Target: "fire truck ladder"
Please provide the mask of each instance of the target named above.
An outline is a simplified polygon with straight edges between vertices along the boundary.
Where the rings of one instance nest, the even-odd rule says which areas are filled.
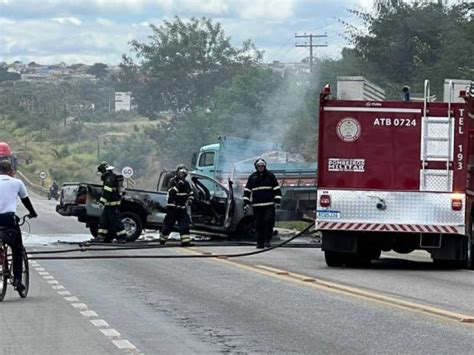
[[[453,98],[454,86],[451,80],[449,84],[449,99],[447,116],[429,116],[428,102],[430,101],[430,84],[428,80],[425,80],[424,87],[424,95],[422,125],[421,146],[421,154],[422,166],[420,172],[420,191],[446,191],[451,192],[453,187],[453,172],[450,168],[453,159],[454,129],[451,105]],[[445,162],[445,169],[432,169],[428,168],[428,161],[440,161]]]

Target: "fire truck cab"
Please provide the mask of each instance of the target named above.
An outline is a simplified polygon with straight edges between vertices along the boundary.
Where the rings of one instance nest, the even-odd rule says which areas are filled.
[[[350,100],[331,99],[330,87],[326,86],[320,93],[318,159],[318,182],[316,227],[322,234],[322,246],[328,266],[341,266],[364,265],[380,257],[381,251],[394,251],[400,253],[409,253],[417,249],[427,250],[436,263],[474,268],[474,243],[472,227],[474,211],[474,85],[455,93],[454,86],[450,82],[447,102],[431,102],[429,81],[425,81],[424,99],[417,101],[412,100],[400,101]]]

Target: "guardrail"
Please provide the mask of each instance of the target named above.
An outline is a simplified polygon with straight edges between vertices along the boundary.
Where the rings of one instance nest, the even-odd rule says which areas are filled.
[[[16,173],[17,177],[19,177],[25,184],[29,190],[34,192],[43,196],[47,196],[49,190],[46,188],[39,185],[37,185],[32,182],[21,172],[17,170]]]

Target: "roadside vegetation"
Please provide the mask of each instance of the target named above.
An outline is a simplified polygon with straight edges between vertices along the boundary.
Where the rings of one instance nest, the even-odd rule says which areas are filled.
[[[105,64],[97,63],[87,71],[96,76],[97,81],[60,82],[49,83],[16,81],[7,75],[0,76],[0,140],[9,141],[18,153],[21,170],[37,183],[40,170],[48,171],[47,184],[54,178],[59,182],[84,180],[96,181],[95,167],[99,161],[106,160],[121,169],[125,164],[135,169],[136,186],[154,188],[160,169],[173,167],[180,162],[190,165],[192,154],[202,145],[215,142],[218,136],[229,135],[282,142],[288,150],[300,153],[314,161],[316,148],[318,91],[326,83],[330,83],[335,92],[337,76],[362,75],[386,89],[388,98],[401,99],[403,85],[409,85],[413,94],[422,92],[423,79],[430,78],[433,93],[441,99],[444,79],[474,79],[474,33],[474,4],[451,5],[419,4],[383,7],[375,14],[356,12],[366,26],[357,29],[345,23],[345,35],[351,47],[343,48],[340,59],[315,59],[314,73],[277,72],[262,66],[262,53],[249,39],[239,46],[233,46],[220,23],[208,18],[185,20],[178,18],[151,26],[148,42],[131,41],[129,56],[123,55],[120,73],[110,73]],[[134,112],[113,112],[114,91],[129,91],[133,93]]]

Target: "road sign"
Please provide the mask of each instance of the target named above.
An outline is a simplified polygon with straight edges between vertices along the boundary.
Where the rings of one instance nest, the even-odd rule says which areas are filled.
[[[39,177],[43,180],[45,180],[47,176],[47,173],[45,171],[41,171],[39,175]]]
[[[127,177],[127,179],[132,177],[134,172],[132,168],[127,166],[122,169],[122,174],[126,179]]]

